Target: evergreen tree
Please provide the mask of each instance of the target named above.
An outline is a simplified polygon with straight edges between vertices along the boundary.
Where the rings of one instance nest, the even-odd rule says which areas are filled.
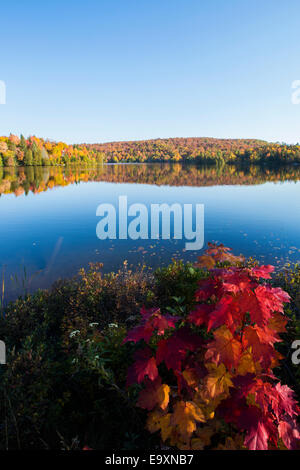
[[[24,163],[26,166],[30,166],[33,165],[33,155],[31,149],[26,148],[24,156]]]
[[[20,139],[19,148],[25,153],[27,147],[26,145],[26,141],[23,135],[21,135]]]
[[[36,148],[38,149],[34,152],[33,157],[33,163],[34,165],[38,165],[38,166],[42,165],[42,152],[40,148]]]
[[[15,154],[16,150],[16,144],[13,142],[9,140],[8,139],[7,145],[9,150],[13,151]]]
[[[38,146],[35,141],[34,141],[32,145],[32,151],[33,161],[33,165],[41,165],[42,163],[42,152],[40,148]]]

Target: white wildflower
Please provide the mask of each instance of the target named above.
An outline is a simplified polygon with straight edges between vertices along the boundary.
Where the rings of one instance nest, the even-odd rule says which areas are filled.
[[[71,332],[69,336],[71,337],[69,338],[72,338],[77,335],[80,334],[80,330],[75,330]]]

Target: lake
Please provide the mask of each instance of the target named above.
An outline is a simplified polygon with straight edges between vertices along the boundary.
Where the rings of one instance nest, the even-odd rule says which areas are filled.
[[[110,164],[92,168],[31,167],[23,168],[0,168],[0,196],[1,232],[0,256],[2,273],[5,281],[5,300],[10,300],[26,290],[33,291],[38,288],[48,288],[56,279],[75,275],[81,267],[87,267],[90,262],[103,262],[103,271],[117,270],[126,259],[130,265],[146,264],[154,268],[169,263],[172,258],[193,261],[204,251],[185,250],[185,240],[100,240],[96,235],[96,227],[100,217],[95,216],[98,204],[109,203],[117,207],[119,195],[127,196],[128,204],[141,203],[147,207],[157,203],[204,204],[204,234],[205,244],[210,241],[218,241],[233,248],[235,253],[258,258],[261,262],[281,266],[288,261],[295,262],[300,260],[300,166],[271,169],[258,166],[239,168],[233,166],[213,167],[200,167],[191,164]]]

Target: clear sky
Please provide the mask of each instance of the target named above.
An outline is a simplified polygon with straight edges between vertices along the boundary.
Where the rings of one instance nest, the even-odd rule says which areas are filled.
[[[300,106],[291,103],[292,82],[300,79],[300,0],[68,0],[36,1],[12,0],[1,3],[0,54],[0,79],[6,82],[6,105],[0,105],[0,135],[17,134],[32,135],[64,141],[68,143],[142,139],[164,137],[204,136],[230,138],[260,138],[272,141],[300,142]]]

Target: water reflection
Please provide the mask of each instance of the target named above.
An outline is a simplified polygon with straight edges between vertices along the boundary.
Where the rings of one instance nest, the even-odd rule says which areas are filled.
[[[30,192],[37,194],[56,187],[61,187],[82,182],[101,181],[121,183],[134,183],[179,186],[201,186],[224,185],[247,185],[262,184],[267,182],[300,181],[300,165],[272,168],[257,165],[241,167],[225,165],[221,166],[204,166],[184,165],[177,163],[171,164],[163,163],[161,164],[111,164],[99,166],[95,168],[85,167],[28,167],[6,168],[0,167],[0,195],[13,193],[17,196],[26,195]]]
[[[205,241],[220,241],[233,248],[235,252],[257,257],[261,262],[282,266],[287,260],[300,261],[300,166],[273,168],[255,166],[239,167],[226,165],[209,167],[178,164],[155,164],[114,164],[95,167],[46,167],[0,168],[0,210],[1,220],[0,243],[0,265],[4,270],[6,300],[14,298],[26,288],[31,291],[48,287],[59,278],[73,275],[90,262],[104,262],[104,271],[117,270],[125,259],[133,266],[144,263],[154,268],[162,264],[168,264],[172,258],[195,261],[200,252],[184,251],[185,240],[99,240],[96,235],[96,227],[99,220],[96,216],[96,209],[100,203],[117,204],[119,195],[127,195],[129,204],[142,203],[148,206],[153,203],[205,204]]]

